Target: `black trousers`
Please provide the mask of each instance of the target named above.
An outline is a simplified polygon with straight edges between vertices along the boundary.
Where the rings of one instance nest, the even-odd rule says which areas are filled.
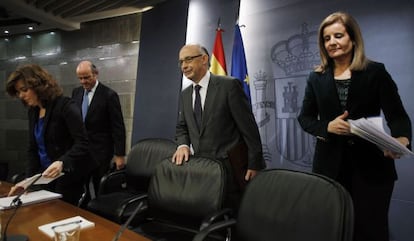
[[[92,171],[91,175],[92,179],[93,186],[95,194],[96,195],[98,195],[101,178],[105,175],[110,171],[111,167],[110,162],[111,164],[111,160],[105,162],[103,162],[99,164],[99,167]]]
[[[62,194],[62,200],[71,204],[77,206],[84,191],[84,187],[86,179],[75,174],[71,173],[66,173],[63,176],[46,185],[38,187],[40,189],[44,188],[44,189],[48,190]]]
[[[242,194],[242,191],[237,183],[233,173],[233,170],[230,163],[228,159],[224,159],[220,160],[223,164],[225,170],[226,178],[225,196],[224,199],[224,207],[229,208],[233,210],[233,214],[236,215],[239,208]]]
[[[339,181],[350,193],[353,201],[354,209],[354,241],[389,241],[389,230],[388,217],[389,207],[394,186],[394,180],[384,180],[383,182],[379,183],[370,182],[364,179],[359,173],[355,171],[342,175]]]

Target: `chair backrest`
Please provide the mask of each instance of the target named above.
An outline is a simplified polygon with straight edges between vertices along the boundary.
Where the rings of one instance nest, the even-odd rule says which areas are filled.
[[[237,228],[239,236],[246,241],[265,241],[272,240],[295,241],[311,240],[324,241],[351,241],[353,233],[353,207],[349,193],[339,184],[333,180],[320,175],[289,170],[277,169],[273,169],[264,171],[255,177],[247,187],[242,199],[237,221]]]
[[[128,186],[136,190],[142,190],[146,191],[151,177],[154,171],[156,166],[163,160],[167,158],[171,158],[176,149],[176,145],[174,141],[168,139],[156,138],[149,138],[141,140],[134,145],[128,154],[127,158],[126,173],[126,181]]]
[[[157,166],[153,176],[152,176],[148,190],[148,204],[151,215],[155,219],[189,227],[192,226],[198,227],[203,219],[209,214],[221,209],[224,197],[225,181],[225,172],[221,162],[207,158],[201,157],[194,157],[192,156],[188,162],[178,166],[169,159],[165,159]]]

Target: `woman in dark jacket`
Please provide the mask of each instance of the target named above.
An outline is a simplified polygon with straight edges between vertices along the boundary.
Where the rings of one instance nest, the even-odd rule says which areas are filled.
[[[91,170],[96,166],[88,156],[88,142],[80,111],[76,104],[68,97],[64,97],[62,89],[58,85],[56,80],[44,69],[37,65],[32,64],[20,67],[9,75],[6,89],[10,96],[19,98],[28,109],[29,131],[29,143],[27,168],[25,174],[28,177],[41,172],[44,177],[57,177],[63,172],[63,176],[50,183],[47,188],[51,190],[62,194],[63,200],[76,205],[81,197],[85,181]],[[16,194],[20,189],[14,186],[8,195]]]
[[[395,168],[394,159],[400,158],[400,154],[385,150],[381,150],[375,145],[350,133],[350,126],[347,120],[380,116],[382,111],[392,135],[403,145],[408,147],[411,139],[411,123],[401,101],[396,84],[386,70],[383,64],[370,61],[365,57],[363,40],[358,24],[349,14],[338,12],[330,15],[324,19],[319,28],[319,47],[321,58],[321,64],[309,76],[302,107],[298,120],[303,129],[317,138],[313,163],[313,171],[330,177],[341,183],[351,194],[353,201],[355,213],[354,241],[388,241],[388,211],[395,180],[397,176]]]

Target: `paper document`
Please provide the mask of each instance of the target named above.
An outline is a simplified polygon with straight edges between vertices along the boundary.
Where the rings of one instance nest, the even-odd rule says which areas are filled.
[[[58,178],[65,174],[63,173],[59,173],[61,174],[54,178],[50,178],[42,176],[42,174],[38,173],[40,174],[33,175],[32,177],[24,179],[24,180],[15,185],[21,187],[25,189],[36,179],[40,176],[40,178],[32,185],[38,185],[47,184],[56,179],[57,178]]]
[[[54,234],[53,227],[55,227],[61,225],[76,223],[79,223],[81,229],[91,228],[95,226],[95,223],[88,220],[80,216],[76,216],[74,217],[73,217],[57,221],[39,226],[38,229],[47,235],[51,238],[55,237],[54,236]]]
[[[384,131],[386,130],[383,129],[382,118],[380,117],[376,117],[372,118],[361,118],[357,120],[349,120],[351,133],[356,135],[372,143],[377,145],[381,150],[388,150],[401,155],[414,155],[414,153],[410,151],[407,147],[403,145],[394,138]]]
[[[62,196],[61,194],[52,192],[45,190],[41,190],[39,191],[29,192],[29,193],[21,195],[20,199],[22,203],[22,206],[28,205],[30,204],[42,202],[55,199],[61,198]],[[0,210],[8,209],[11,208],[10,204],[11,204],[13,200],[16,196],[12,196],[8,197],[0,198]]]

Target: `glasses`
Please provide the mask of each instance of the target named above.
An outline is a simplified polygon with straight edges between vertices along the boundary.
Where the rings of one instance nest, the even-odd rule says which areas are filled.
[[[189,64],[190,63],[196,58],[197,58],[203,55],[204,54],[200,54],[198,55],[185,57],[184,59],[178,61],[178,66],[181,67],[183,63]]]

